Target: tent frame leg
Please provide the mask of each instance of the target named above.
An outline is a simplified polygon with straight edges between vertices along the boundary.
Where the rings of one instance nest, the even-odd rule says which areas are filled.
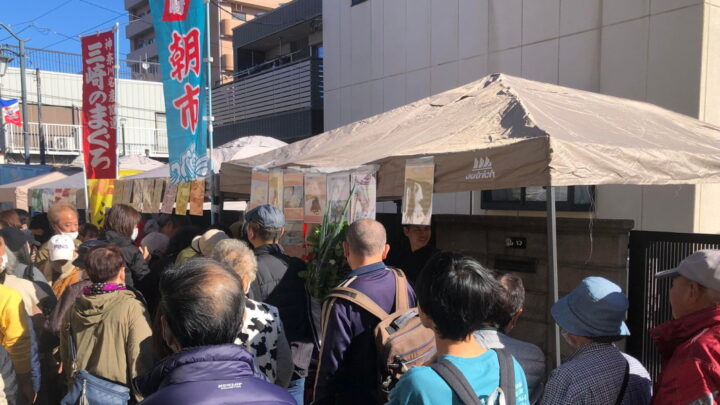
[[[548,365],[549,370],[557,367],[561,364],[560,347],[560,332],[559,327],[550,314],[550,309],[554,303],[558,300],[558,271],[557,248],[557,228],[556,205],[554,187],[547,185],[546,190],[548,256],[548,312],[548,345],[549,351],[554,352],[554,358],[552,358]]]

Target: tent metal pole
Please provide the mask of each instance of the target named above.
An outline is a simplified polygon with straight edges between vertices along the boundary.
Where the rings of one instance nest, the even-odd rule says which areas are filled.
[[[554,365],[550,362],[549,366],[555,368],[560,365],[561,361],[560,352],[560,334],[559,327],[554,321],[550,313],[550,308],[558,299],[558,271],[557,248],[557,224],[554,187],[547,186],[546,191],[548,250],[548,323],[548,336],[549,346],[554,353]]]

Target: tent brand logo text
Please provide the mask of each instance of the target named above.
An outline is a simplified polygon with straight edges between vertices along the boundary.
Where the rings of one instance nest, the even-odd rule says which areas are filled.
[[[472,172],[467,174],[465,177],[466,180],[491,179],[495,178],[495,172],[493,169],[492,163],[488,157],[480,157],[479,159],[475,157]]]

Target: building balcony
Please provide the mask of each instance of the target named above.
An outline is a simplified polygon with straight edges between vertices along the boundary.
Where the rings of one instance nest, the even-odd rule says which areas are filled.
[[[162,129],[137,127],[124,127],[125,137],[121,129],[117,135],[117,147],[121,154],[140,154],[155,157],[168,157],[168,151],[166,130]],[[82,151],[82,125],[72,125],[43,123],[42,126],[45,137],[46,153],[50,155],[79,155]],[[5,153],[24,153],[24,143],[22,131],[19,127],[12,125],[6,125],[4,137]],[[38,123],[28,122],[29,149],[31,154],[40,154],[40,136]]]
[[[322,131],[323,87],[323,65],[321,59],[311,57],[308,49],[276,59],[237,73],[233,77],[234,81],[213,89],[213,111],[215,126],[216,142],[226,142],[241,136],[256,134],[270,136],[285,140],[292,140],[307,137]]]
[[[130,10],[142,5],[148,4],[148,0],[125,0],[124,2],[124,6],[125,10]]]
[[[130,22],[129,23],[126,28],[126,38],[130,39],[142,34],[153,29],[153,25],[152,16],[149,12],[141,17]]]
[[[137,61],[141,61],[150,60],[158,57],[158,49],[157,42],[153,42],[152,44],[146,45],[144,47],[136,49],[129,53],[128,52],[127,58],[128,60]]]

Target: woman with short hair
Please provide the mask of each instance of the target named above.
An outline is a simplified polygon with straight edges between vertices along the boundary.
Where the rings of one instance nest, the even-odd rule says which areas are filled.
[[[453,368],[461,374],[474,392],[473,396],[479,399],[478,403],[503,404],[507,395],[514,394],[516,405],[529,405],[527,385],[524,373],[520,365],[511,356],[506,364],[511,365],[515,380],[501,384],[501,361],[508,358],[500,352],[486,349],[475,340],[473,333],[488,323],[494,306],[502,288],[492,275],[474,259],[455,253],[446,252],[434,256],[420,273],[415,289],[419,305],[420,318],[424,326],[434,330],[437,350],[437,362],[448,368]],[[398,382],[390,394],[390,404],[462,404],[460,397],[433,365],[412,367]],[[500,389],[501,385],[515,388],[514,393],[505,392]]]
[[[60,353],[64,371],[69,387],[73,385],[73,358],[70,346],[74,343],[76,347],[75,370],[84,370],[93,375],[118,384],[130,387],[133,378],[148,371],[153,365],[154,355],[151,345],[152,334],[147,309],[135,294],[125,286],[125,262],[120,249],[116,245],[108,244],[90,249],[85,259],[85,270],[92,284],[85,287],[64,319],[60,335]],[[135,400],[142,399],[136,392]]]

